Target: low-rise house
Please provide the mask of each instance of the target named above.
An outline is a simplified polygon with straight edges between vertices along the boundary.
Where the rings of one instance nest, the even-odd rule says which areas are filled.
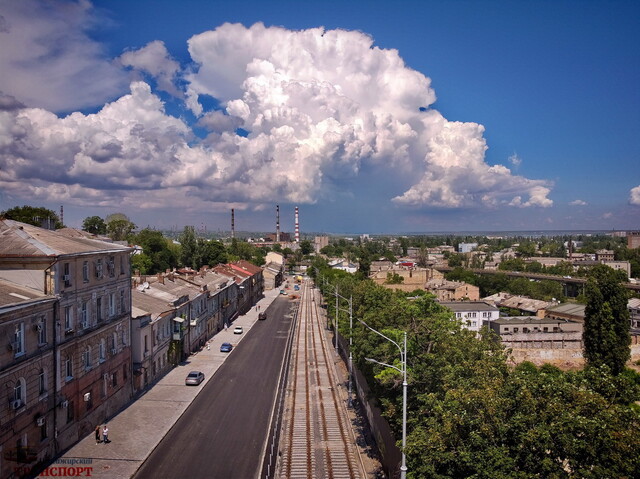
[[[460,321],[464,328],[474,331],[478,331],[489,322],[499,319],[499,309],[495,306],[483,301],[439,301],[441,305],[453,311],[455,315],[456,319]]]
[[[514,310],[518,310],[522,314],[536,315],[540,317],[544,316],[546,310],[557,303],[552,301],[550,302],[539,300],[537,300],[523,296],[513,295],[505,292],[501,292],[484,298],[482,300],[495,305],[500,308],[506,308]]]
[[[508,348],[517,349],[582,349],[583,324],[577,321],[542,318],[535,316],[517,316],[515,317],[502,317],[493,321],[487,321],[486,325],[499,336],[503,345]]]
[[[479,287],[464,282],[450,281],[442,279],[433,279],[426,282],[425,289],[435,295],[438,301],[479,301]]]
[[[352,263],[346,259],[342,258],[340,259],[336,259],[329,261],[329,266],[334,269],[338,269],[349,273],[353,273],[357,272],[358,268],[358,264]]]

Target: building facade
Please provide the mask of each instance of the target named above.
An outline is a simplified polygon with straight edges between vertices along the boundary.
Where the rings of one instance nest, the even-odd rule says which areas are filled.
[[[51,355],[41,361],[42,367],[31,370],[31,376],[38,376],[40,369],[50,370],[51,389],[47,393],[47,402],[51,406],[45,423],[51,427],[52,445],[47,450],[48,457],[30,455],[24,467],[32,467],[69,447],[87,434],[130,401],[132,392],[130,335],[131,311],[129,248],[63,231],[52,231],[9,220],[0,220],[0,277],[15,284],[36,290],[53,301],[51,328],[46,331],[52,348]],[[9,448],[29,445],[28,438],[7,438]],[[38,383],[39,379],[32,377],[24,377],[25,385]],[[30,414],[29,407],[15,409],[17,414]],[[23,361],[31,355],[26,354],[13,359]],[[26,317],[23,324],[34,320]]]

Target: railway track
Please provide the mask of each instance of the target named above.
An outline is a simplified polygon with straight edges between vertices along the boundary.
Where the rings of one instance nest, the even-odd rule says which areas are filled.
[[[314,296],[315,292],[307,282],[301,288],[295,335],[288,394],[288,410],[285,416],[284,430],[281,435],[281,460],[279,478],[322,479],[364,478],[355,443],[355,439],[343,400],[339,393],[340,386],[332,356],[332,350],[327,346],[323,325]]]

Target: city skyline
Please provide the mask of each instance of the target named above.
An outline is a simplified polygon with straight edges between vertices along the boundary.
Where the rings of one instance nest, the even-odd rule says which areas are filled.
[[[293,209],[300,207],[300,231],[385,234],[405,232],[638,229],[640,215],[640,4],[626,1],[589,2],[332,2],[224,2],[0,1],[0,67],[4,73],[0,80],[0,210],[26,204],[64,210],[66,225],[80,228],[84,217],[122,212],[140,227],[164,229],[192,225],[212,231],[229,229],[231,208],[235,208],[237,231],[269,231],[275,229],[275,204],[280,204],[283,231],[293,231]]]

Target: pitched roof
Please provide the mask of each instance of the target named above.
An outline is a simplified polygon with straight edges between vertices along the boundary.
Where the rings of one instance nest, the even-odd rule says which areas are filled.
[[[69,254],[116,251],[128,250],[129,248],[94,239],[62,233],[11,220],[0,220],[0,257],[30,257],[34,258],[53,257]]]

